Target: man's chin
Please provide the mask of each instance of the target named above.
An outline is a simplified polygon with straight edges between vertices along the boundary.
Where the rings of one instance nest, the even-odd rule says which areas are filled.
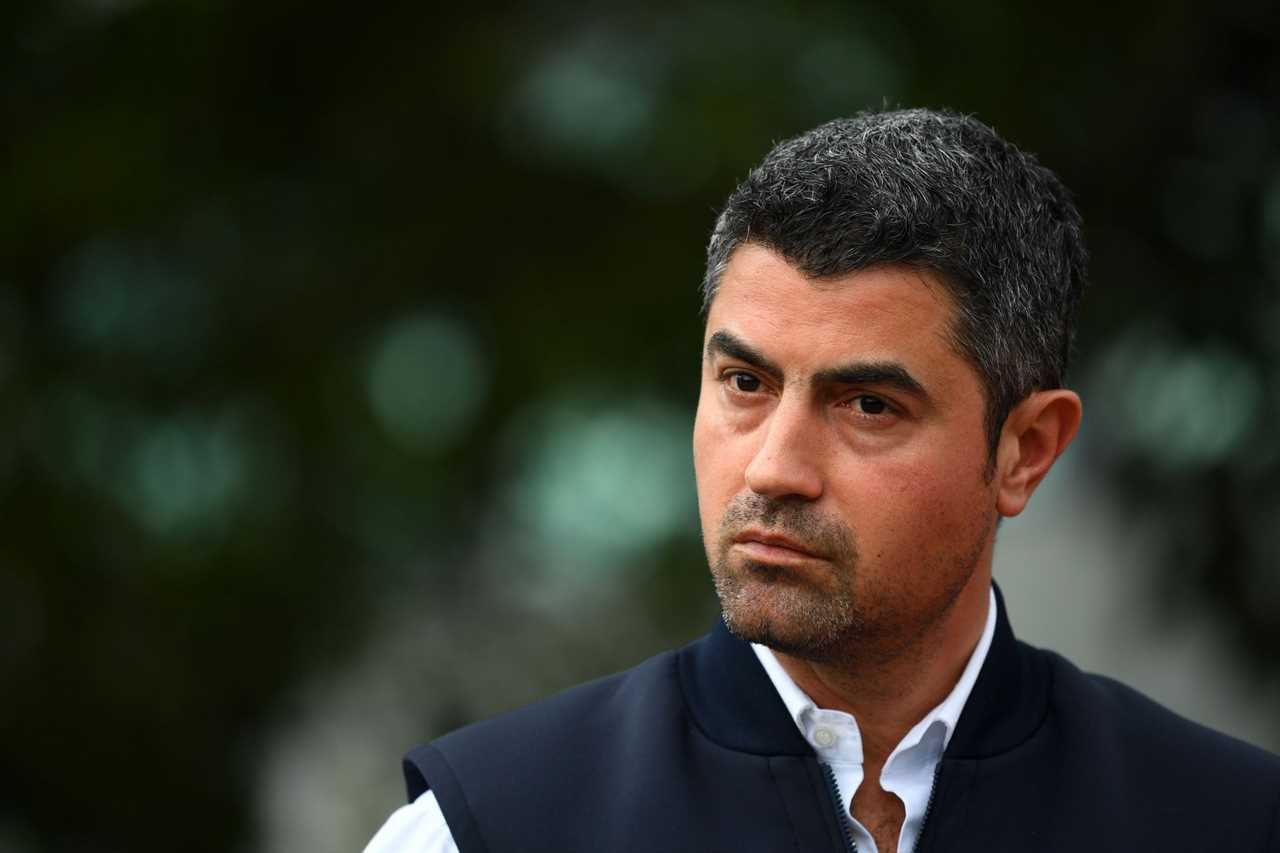
[[[727,628],[733,635],[746,642],[760,644],[775,650],[789,652],[798,645],[803,645],[802,638],[796,636],[784,626],[777,625],[774,621],[754,616],[744,618],[741,614],[734,611],[722,610],[723,619]]]
[[[726,626],[732,634],[745,641],[759,644],[788,655],[817,660],[827,659],[846,638],[851,624],[845,609],[832,606],[830,599],[818,606],[794,607],[799,602],[791,602],[791,607],[768,606],[771,602],[756,600],[749,602],[726,602],[722,600],[722,615]]]
[[[733,634],[747,641],[764,645],[784,653],[811,658],[824,655],[848,638],[858,621],[852,597],[833,574],[813,575],[790,567],[722,559],[713,568],[713,578],[726,625]]]

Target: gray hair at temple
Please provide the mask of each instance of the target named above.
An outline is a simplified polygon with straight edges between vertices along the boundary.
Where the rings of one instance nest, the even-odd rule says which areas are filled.
[[[1067,190],[1051,171],[972,117],[921,109],[865,113],[832,121],[777,145],[731,194],[711,234],[703,283],[703,311],[708,311],[733,250],[748,242],[771,248],[811,278],[829,278],[884,264],[904,264],[932,272],[950,293],[958,314],[950,335],[955,349],[975,366],[986,392],[986,421],[991,461],[1008,411],[1036,390],[1063,387],[1072,346],[1074,317],[1086,279],[1087,255],[1080,216]]]

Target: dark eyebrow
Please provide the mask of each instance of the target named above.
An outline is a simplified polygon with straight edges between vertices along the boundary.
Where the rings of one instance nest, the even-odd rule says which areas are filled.
[[[928,402],[931,397],[918,380],[899,362],[857,362],[819,371],[814,376],[815,383],[824,384],[855,385],[878,385],[890,387]]]
[[[856,362],[819,371],[813,377],[814,384],[833,385],[877,385],[890,387],[928,402],[931,398],[923,386],[900,362]],[[745,362],[778,382],[783,381],[784,375],[780,367],[747,343],[726,330],[718,330],[708,338],[706,352],[708,357],[719,354]]]
[[[708,358],[715,354],[721,354],[744,362],[759,370],[777,382],[781,382],[784,376],[783,371],[772,361],[738,337],[725,330],[718,330],[709,337],[705,351]]]

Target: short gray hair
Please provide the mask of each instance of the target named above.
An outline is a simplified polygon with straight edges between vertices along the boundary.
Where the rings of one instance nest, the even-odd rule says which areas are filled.
[[[865,113],[832,121],[777,145],[731,194],[711,234],[703,283],[703,310],[708,310],[733,251],[746,242],[769,247],[812,278],[834,277],[878,265],[905,264],[933,272],[950,293],[957,308],[952,344],[977,370],[986,392],[986,424],[992,460],[1003,424],[1011,408],[1036,390],[1063,387],[1070,358],[1075,314],[1086,279],[1087,257],[1080,216],[1067,190],[1052,172],[971,116],[920,109]]]

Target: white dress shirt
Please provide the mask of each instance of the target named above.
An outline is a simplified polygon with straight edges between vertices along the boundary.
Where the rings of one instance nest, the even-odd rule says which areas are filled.
[[[896,853],[909,853],[914,850],[932,789],[935,771],[985,660],[994,634],[996,615],[995,593],[990,591],[985,628],[963,672],[949,695],[910,730],[886,759],[879,777],[882,789],[897,796],[904,804],[905,814]],[[842,802],[850,819],[858,850],[879,853],[873,837],[852,814],[852,799],[864,779],[862,740],[856,719],[846,712],[820,708],[791,679],[770,649],[758,644],[751,645],[803,736],[816,752],[819,759],[834,771]]]
[[[433,792],[429,789],[411,803],[396,810],[366,847],[364,853],[459,853]]]
[[[950,694],[907,733],[885,762],[880,777],[881,788],[900,797],[906,810],[896,853],[912,852],[921,827],[932,786],[935,769],[951,736],[990,647],[996,620],[995,594],[990,592],[985,629],[961,676]],[[852,799],[863,779],[861,734],[854,716],[840,711],[818,708],[787,674],[769,648],[756,644],[751,646],[805,739],[812,745],[820,761],[830,765],[835,774],[841,798],[850,817],[859,850],[879,853],[871,835],[851,814]],[[396,810],[366,847],[364,853],[459,853],[433,792],[428,790],[412,803]]]

